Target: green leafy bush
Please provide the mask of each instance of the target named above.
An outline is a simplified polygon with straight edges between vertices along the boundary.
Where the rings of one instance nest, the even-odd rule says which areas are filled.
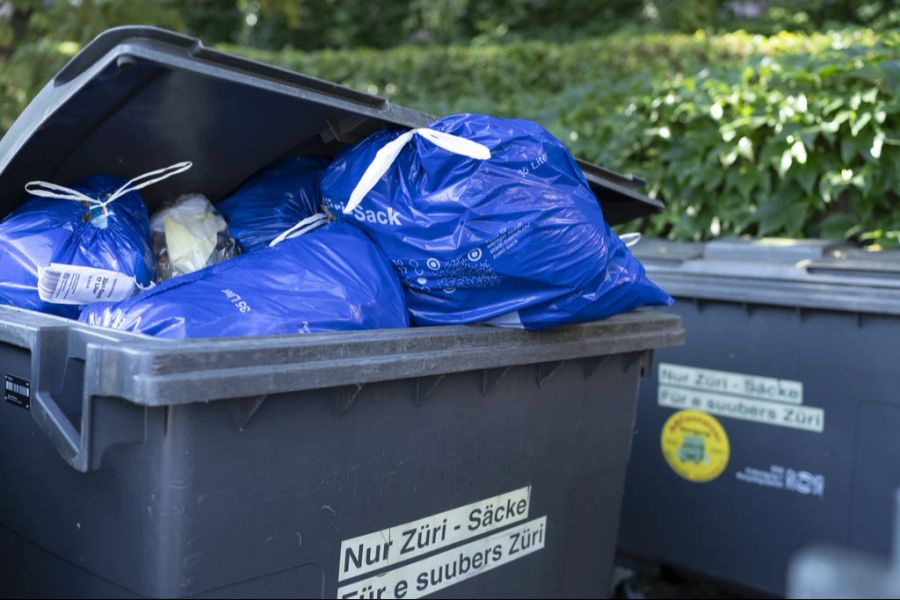
[[[577,132],[577,140],[569,140],[577,153],[618,168],[634,169],[650,180],[652,193],[668,200],[667,210],[649,223],[652,232],[682,239],[703,239],[728,234],[847,238],[896,246],[900,240],[900,55],[897,36],[886,36],[881,43],[870,46],[835,47],[819,53],[761,57],[745,62],[700,69],[698,73],[652,78],[632,78],[615,91],[582,88],[569,99],[571,109],[562,109],[561,125]],[[616,104],[616,116],[611,120],[605,107]]]
[[[40,41],[18,47],[7,59],[0,59],[0,135],[2,135],[30,100],[53,76],[65,63],[68,58],[79,48],[70,44],[46,41]]]
[[[0,6],[0,51],[8,46],[3,29],[12,30],[14,43],[40,39],[84,43],[106,28],[129,23],[152,23],[194,35],[210,43],[235,43],[250,47],[279,49],[288,45],[306,51],[323,49],[386,48],[408,45],[515,42],[534,39],[565,43],[626,30],[647,30],[669,32],[723,32],[743,29],[770,35],[782,30],[811,31],[858,26],[884,30],[900,25],[900,8],[895,0],[554,0],[357,0],[127,0],[4,0]]]
[[[738,32],[720,35],[643,33],[639,35],[626,33],[560,44],[541,41],[469,46],[402,47],[381,51],[368,49],[304,53],[290,49],[279,52],[224,45],[218,47],[228,51],[386,96],[399,102],[422,104],[440,114],[475,104],[492,106],[497,113],[519,108],[520,99],[526,96],[535,97],[537,102],[575,85],[585,84],[603,88],[625,75],[645,75],[693,71],[703,66],[746,59],[752,56],[823,52],[835,46],[873,45],[879,36],[867,29],[837,33],[800,34],[784,32],[769,37]]]

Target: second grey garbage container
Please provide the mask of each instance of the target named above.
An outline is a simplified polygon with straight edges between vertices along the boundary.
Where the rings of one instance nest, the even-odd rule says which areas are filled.
[[[764,240],[759,242],[723,241],[701,244],[683,244],[646,240],[634,249],[653,278],[677,299],[670,312],[681,316],[689,335],[686,346],[659,351],[653,374],[642,387],[619,546],[621,556],[705,576],[747,588],[783,595],[789,559],[803,547],[823,543],[847,547],[886,557],[890,547],[894,490],[900,483],[900,363],[897,346],[900,335],[900,252],[870,253],[825,241]]]

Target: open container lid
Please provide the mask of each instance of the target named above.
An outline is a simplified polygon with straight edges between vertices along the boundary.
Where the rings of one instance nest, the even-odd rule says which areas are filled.
[[[83,176],[100,173],[127,178],[180,161],[190,160],[195,165],[188,172],[142,191],[152,210],[163,199],[187,191],[203,192],[213,201],[221,200],[258,170],[285,157],[308,154],[332,156],[344,145],[355,143],[383,126],[418,127],[434,121],[433,116],[394,104],[386,99],[325,81],[204,47],[200,40],[154,27],[132,26],[111,29],[98,36],[71,60],[30,103],[0,141],[0,218],[25,200],[24,184],[37,178],[65,185]],[[617,224],[661,210],[663,204],[640,193],[643,181],[579,161],[609,223]]]

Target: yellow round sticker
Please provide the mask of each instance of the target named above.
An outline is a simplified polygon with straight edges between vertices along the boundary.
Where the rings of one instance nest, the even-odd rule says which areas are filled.
[[[708,413],[695,410],[682,410],[670,416],[662,429],[661,442],[663,454],[670,467],[681,477],[694,482],[707,482],[716,478],[723,472],[729,461],[730,447],[727,434],[718,420]]]

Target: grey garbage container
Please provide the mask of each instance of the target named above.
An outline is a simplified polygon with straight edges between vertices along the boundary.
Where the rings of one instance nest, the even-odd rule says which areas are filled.
[[[900,337],[900,253],[893,251],[873,253],[826,241],[806,240],[721,241],[699,244],[644,240],[634,249],[653,278],[677,299],[670,312],[681,316],[689,335],[684,347],[660,350],[653,373],[642,386],[619,545],[623,559],[670,567],[747,588],[783,596],[790,558],[802,548],[819,543],[836,544],[886,557],[891,544],[890,523],[893,507],[893,491],[900,483],[900,410],[897,341]]]
[[[2,305],[0,312],[0,365],[6,400],[0,406],[0,594],[20,596],[241,596],[250,597],[591,596],[607,592],[640,374],[649,368],[653,349],[682,341],[678,317],[644,310],[598,322],[537,333],[473,326],[174,342],[90,327],[71,321]],[[192,159],[194,167],[177,185],[204,191],[216,201],[264,165],[286,156],[311,153],[327,156],[383,125],[414,126],[428,122],[428,116],[337,85],[206,49],[196,40],[156,29],[126,28],[107,32],[76,56],[26,109],[0,143],[0,212],[6,213],[23,200],[22,184],[36,178],[65,182],[87,173],[134,174],[173,160]],[[613,221],[654,208],[629,179],[588,165],[584,167]],[[148,202],[156,203],[174,188],[169,181],[147,191]]]

